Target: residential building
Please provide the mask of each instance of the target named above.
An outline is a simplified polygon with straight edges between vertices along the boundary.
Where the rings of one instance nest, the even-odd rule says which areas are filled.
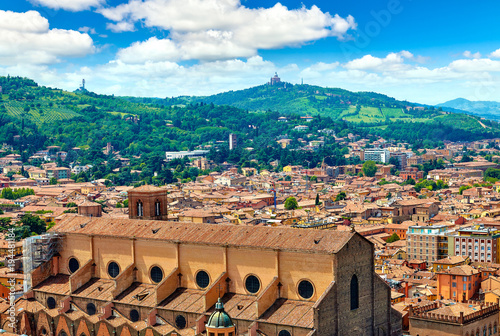
[[[464,257],[468,256],[472,262],[491,262],[496,263],[500,260],[498,247],[500,235],[500,231],[496,228],[490,227],[485,227],[483,224],[470,227],[464,228],[458,230],[458,234],[450,237],[449,251],[450,255],[462,256]]]
[[[436,273],[437,279],[437,289],[441,299],[445,299],[460,302],[471,299],[478,291],[481,285],[481,275],[480,271],[468,265],[462,265],[443,270]]]
[[[407,166],[407,154],[405,153],[390,153],[390,158],[393,158],[397,159],[398,163],[397,168],[399,170],[404,170]]]
[[[56,178],[57,180],[62,179],[69,179],[71,176],[71,171],[69,168],[63,167],[54,167],[52,168],[47,168],[46,171],[47,175],[46,177],[50,179],[52,178]]]
[[[365,149],[364,152],[364,160],[367,161],[371,160],[372,161],[385,163],[389,163],[390,156],[390,152],[386,149],[373,148],[371,149]]]
[[[444,225],[435,225],[433,226],[422,224],[409,226],[407,234],[407,249],[408,259],[413,259],[425,261],[428,265],[436,261],[436,260],[444,258],[448,256],[448,236],[447,238],[448,227]]]

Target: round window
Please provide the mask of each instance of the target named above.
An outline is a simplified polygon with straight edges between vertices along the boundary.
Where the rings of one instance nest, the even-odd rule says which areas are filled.
[[[279,336],[291,336],[290,332],[286,330],[281,330],[278,335]]]
[[[178,315],[175,320],[176,327],[179,329],[184,329],[186,326],[186,320],[184,316],[180,315]]]
[[[117,277],[120,272],[120,270],[119,265],[115,262],[110,262],[108,266],[108,273],[111,278],[113,278]]]
[[[41,334],[44,335],[48,334],[47,333],[47,330],[44,328],[41,329]]]
[[[151,280],[155,283],[158,283],[162,281],[163,277],[163,272],[161,268],[157,266],[155,266],[151,268],[150,273]]]
[[[246,279],[245,283],[245,287],[247,291],[253,294],[257,293],[260,289],[260,283],[259,279],[255,276],[253,275],[249,275]]]
[[[133,309],[130,312],[130,319],[132,322],[136,322],[139,321],[139,312],[137,310]]]
[[[56,306],[56,301],[53,297],[49,297],[46,302],[47,304],[48,309],[54,309]]]
[[[68,263],[69,271],[72,273],[76,272],[79,268],[79,263],[77,259],[75,258],[71,258]]]
[[[207,288],[210,283],[210,278],[207,272],[203,271],[199,271],[196,275],[196,281],[197,285],[201,288]]]
[[[90,315],[94,315],[96,312],[96,306],[92,303],[88,303],[86,307],[87,311],[87,314]]]
[[[313,296],[314,292],[314,288],[311,282],[307,280],[303,280],[299,283],[298,288],[298,293],[301,297],[305,299],[309,299]]]

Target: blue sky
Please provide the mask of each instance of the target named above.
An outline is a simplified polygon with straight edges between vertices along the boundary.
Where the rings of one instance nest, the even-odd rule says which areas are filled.
[[[498,2],[486,0],[474,4],[464,1],[392,0],[350,1],[288,0],[279,2],[268,0],[27,0],[0,0],[0,75],[18,75],[30,77],[44,85],[74,90],[85,77],[88,89],[100,93],[122,95],[168,97],[182,95],[205,95],[263,84],[276,70],[283,80],[297,84],[303,79],[305,83],[331,87],[339,87],[355,91],[373,91],[416,102],[435,104],[459,97],[475,100],[498,100],[500,92],[500,28],[497,23],[500,7]]]

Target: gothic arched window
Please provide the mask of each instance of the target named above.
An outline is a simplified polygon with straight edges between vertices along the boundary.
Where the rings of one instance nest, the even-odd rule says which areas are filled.
[[[359,286],[358,279],[356,275],[353,275],[351,279],[350,288],[350,298],[351,310],[354,310],[359,308]]]
[[[138,201],[137,202],[137,216],[143,216],[143,204],[140,200]]]

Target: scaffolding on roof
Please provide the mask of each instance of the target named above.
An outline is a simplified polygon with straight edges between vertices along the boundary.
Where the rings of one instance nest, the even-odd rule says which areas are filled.
[[[27,292],[32,286],[31,277],[31,273],[38,267],[51,259],[60,249],[62,236],[57,233],[47,233],[47,234],[26,238],[23,243],[23,271],[25,276],[24,287],[24,291]]]

